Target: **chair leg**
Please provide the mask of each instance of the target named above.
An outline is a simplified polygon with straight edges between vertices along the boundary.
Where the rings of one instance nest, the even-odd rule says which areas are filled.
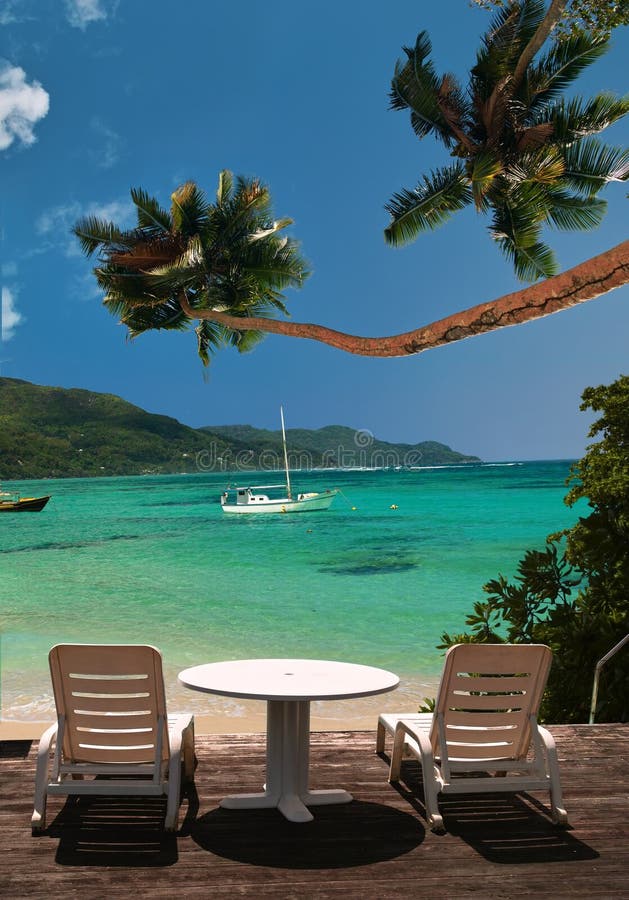
[[[427,761],[422,761],[422,774],[427,821],[432,831],[441,833],[445,831],[443,819],[439,811],[438,800],[438,790],[432,769],[432,764]]]
[[[393,746],[390,759],[389,782],[393,783],[398,782],[400,778],[401,765],[403,752],[405,741],[405,731],[398,725],[395,732]]]
[[[36,767],[34,806],[31,822],[32,834],[37,835],[45,830],[46,824],[47,789],[50,761],[50,753],[51,745],[57,733],[57,723],[48,729],[42,736],[39,743]]]
[[[195,741],[194,718],[192,718],[190,724],[183,732],[183,778],[186,783],[194,781],[194,773],[197,760],[195,752]]]
[[[384,752],[385,746],[385,741],[386,733],[384,724],[379,719],[377,724],[376,747],[375,753],[379,754]]]
[[[548,730],[538,725],[540,737],[542,738],[550,782],[550,791],[549,789],[552,818],[554,823],[558,825],[564,826],[568,825],[568,820],[567,813],[563,805],[562,789],[560,780],[558,758],[554,739]]]
[[[32,835],[42,834],[46,827],[47,793],[45,781],[41,786],[37,778],[35,793],[34,804],[34,808],[31,819],[31,825]]]
[[[178,825],[178,818],[180,802],[181,774],[181,762],[179,758],[175,761],[171,759],[171,764],[169,768],[167,802],[167,806],[164,824],[164,830],[167,832],[176,832]]]

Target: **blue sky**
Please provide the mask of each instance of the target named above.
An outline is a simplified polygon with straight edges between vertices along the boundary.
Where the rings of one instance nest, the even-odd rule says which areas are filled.
[[[211,0],[126,0],[0,0],[0,126],[3,304],[0,374],[39,383],[114,393],[150,411],[170,415],[191,426],[245,422],[277,429],[279,404],[283,402],[289,427],[345,424],[393,441],[437,440],[488,460],[577,457],[585,448],[588,416],[577,411],[584,386],[609,382],[628,371],[629,287],[549,318],[400,360],[362,359],[313,342],[270,336],[250,355],[225,350],[214,359],[207,379],[196,355],[194,334],[153,333],[129,343],[122,328],[102,307],[89,264],[69,231],[76,218],[92,212],[130,223],[129,187],[141,185],[167,205],[173,188],[191,178],[212,195],[220,169],[257,176],[270,185],[277,216],[289,216],[314,273],[304,288],[287,296],[292,317],[364,335],[385,335],[405,331],[518,288],[518,282],[486,233],[486,222],[469,209],[408,247],[395,250],[384,245],[385,203],[395,190],[413,186],[421,174],[447,160],[434,141],[415,139],[405,114],[388,110],[387,92],[396,59],[422,28],[431,34],[436,69],[465,76],[489,16],[464,0],[376,2],[318,0],[222,3]],[[550,235],[564,269],[627,239],[626,186],[614,184],[605,191],[610,212],[596,232]],[[578,82],[578,92],[627,91],[628,29],[615,32],[612,50]],[[608,143],[626,145],[629,127],[624,121],[605,133]]]

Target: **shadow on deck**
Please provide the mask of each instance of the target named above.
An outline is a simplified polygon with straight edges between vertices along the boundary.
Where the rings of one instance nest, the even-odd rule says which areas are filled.
[[[306,824],[289,823],[275,810],[233,811],[219,808],[220,797],[244,790],[257,790],[264,779],[264,735],[207,736],[197,739],[198,766],[195,783],[183,798],[178,835],[166,835],[162,829],[165,801],[153,798],[50,798],[47,832],[37,839],[29,836],[36,745],[26,741],[0,743],[0,894],[9,897],[79,895],[89,898],[138,894],[150,897],[244,895],[287,897],[459,897],[473,892],[477,897],[551,896],[625,896],[629,858],[629,777],[628,773],[629,725],[552,726],[558,747],[565,801],[572,827],[558,830],[549,819],[546,796],[523,794],[450,796],[440,801],[448,834],[440,836],[429,831],[425,822],[419,769],[415,761],[404,762],[404,782],[395,788],[387,783],[387,761],[374,753],[375,733],[316,733],[312,737],[311,772],[313,787],[345,787],[354,794],[354,803],[313,809],[315,820]]]

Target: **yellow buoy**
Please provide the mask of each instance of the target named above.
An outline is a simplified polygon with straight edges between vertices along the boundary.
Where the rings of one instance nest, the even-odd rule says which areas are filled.
[[[390,507],[390,509],[395,510],[399,509],[398,508],[398,505],[394,504],[393,503]]]

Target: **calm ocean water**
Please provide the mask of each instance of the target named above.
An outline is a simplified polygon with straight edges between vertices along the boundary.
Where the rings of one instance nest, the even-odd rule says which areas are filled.
[[[463,630],[465,614],[482,595],[482,584],[500,572],[511,576],[524,549],[542,545],[546,534],[575,522],[578,512],[563,505],[569,462],[557,461],[408,471],[333,471],[292,475],[299,491],[339,487],[343,492],[329,512],[276,516],[226,517],[217,500],[226,483],[224,474],[55,480],[15,484],[25,495],[52,494],[52,500],[41,514],[0,515],[1,710],[3,719],[49,719],[52,707],[47,661],[49,646],[61,641],[152,643],[163,651],[171,706],[206,708],[208,698],[182,693],[175,679],[179,669],[202,662],[247,657],[314,657],[374,664],[396,671],[415,692],[434,684],[443,663],[436,646],[442,632]],[[268,473],[251,482],[268,480]]]

